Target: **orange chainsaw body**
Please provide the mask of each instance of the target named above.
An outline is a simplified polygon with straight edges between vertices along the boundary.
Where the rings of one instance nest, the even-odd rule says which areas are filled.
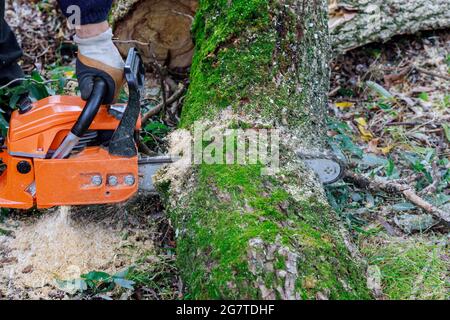
[[[58,96],[53,96],[35,103],[30,111],[24,114],[15,111],[12,116],[5,146],[0,152],[0,157],[6,168],[0,176],[0,207],[22,209],[29,209],[35,206],[39,208],[46,208],[63,205],[84,205],[122,202],[128,199],[138,191],[138,157],[120,157],[111,155],[106,148],[100,145],[96,146],[86,146],[68,159],[52,159],[48,157],[49,151],[56,149],[63,141],[80,115],[86,103],[80,97]],[[115,131],[120,121],[110,114],[107,106],[101,106],[88,131],[93,132]],[[115,179],[114,186],[107,183],[112,175]],[[138,121],[135,129],[140,129]],[[126,180],[127,176],[135,178]]]

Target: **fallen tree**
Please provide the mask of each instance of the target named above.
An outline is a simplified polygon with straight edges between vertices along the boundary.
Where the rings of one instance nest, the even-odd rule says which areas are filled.
[[[334,49],[338,54],[372,42],[384,42],[390,40],[393,36],[403,34],[414,34],[423,30],[434,30],[450,28],[450,2],[447,0],[413,0],[346,0],[342,1],[332,0],[329,9],[330,21],[329,23]]]
[[[433,30],[450,28],[450,2],[446,0],[376,0],[372,1],[364,0],[329,0],[329,24],[332,37],[332,44],[335,53],[341,53],[372,42],[384,42],[399,34],[413,34],[423,30]],[[167,63],[171,68],[186,67],[190,65],[194,47],[189,30],[198,6],[198,0],[117,0],[111,19],[115,22],[115,35],[121,40],[136,40],[146,43],[151,42],[151,47],[144,45],[138,45],[147,59],[155,57],[161,63]],[[118,44],[124,56],[128,48],[127,44]]]
[[[266,299],[367,299],[372,296],[366,286],[365,270],[356,257],[335,214],[327,203],[322,187],[314,176],[295,155],[298,149],[309,150],[325,148],[325,119],[329,78],[329,39],[327,29],[327,7],[325,1],[305,1],[293,0],[275,1],[253,0],[219,1],[201,1],[193,27],[193,34],[196,48],[191,71],[190,86],[184,104],[180,128],[171,135],[172,152],[185,158],[162,170],[156,180],[177,236],[177,258],[182,278],[191,298]],[[252,164],[228,164],[236,161],[235,148],[237,142],[233,139],[223,155],[224,147],[219,141],[203,136],[206,141],[194,142],[194,151],[209,155],[216,163],[202,161],[192,164],[189,149],[200,122],[205,130],[212,129],[219,134],[231,129],[259,131],[277,129],[280,136],[280,170],[270,175],[262,175],[263,161]],[[276,142],[275,136],[271,136],[271,142]],[[271,149],[273,156],[276,152],[276,147]]]

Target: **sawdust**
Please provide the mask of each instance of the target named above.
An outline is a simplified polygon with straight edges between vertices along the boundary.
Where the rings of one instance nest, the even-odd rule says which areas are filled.
[[[18,288],[32,288],[32,298],[39,298],[48,293],[49,288],[56,288],[56,279],[61,280],[78,279],[83,274],[94,270],[114,273],[132,264],[138,250],[133,254],[124,251],[123,248],[137,247],[127,245],[127,241],[122,240],[119,231],[94,223],[85,223],[75,222],[70,216],[70,207],[61,207],[55,212],[47,214],[33,223],[21,226],[15,233],[15,237],[9,237],[2,240],[2,246],[9,251],[6,261],[10,262],[0,266],[0,289],[9,296],[15,296],[12,292]]]
[[[181,192],[184,187],[184,184],[189,171],[192,166],[192,135],[188,130],[180,129],[171,133],[168,138],[169,142],[169,154],[175,158],[179,158],[179,160],[170,165],[166,166],[160,170],[153,178],[155,183],[161,183],[164,181],[171,181],[171,189],[177,192]]]

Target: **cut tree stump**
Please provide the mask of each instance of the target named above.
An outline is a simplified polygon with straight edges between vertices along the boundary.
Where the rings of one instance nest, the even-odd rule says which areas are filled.
[[[154,58],[161,64],[167,64],[171,69],[180,68],[186,68],[191,64],[192,60],[194,46],[191,36],[191,26],[198,4],[197,0],[147,0],[143,1],[129,0],[118,0],[115,6],[112,15],[112,20],[115,21],[115,37],[121,40],[136,40],[147,43],[151,43],[151,46],[131,44],[138,47],[146,62]],[[119,42],[118,47],[122,54],[126,55],[130,44],[120,44]]]

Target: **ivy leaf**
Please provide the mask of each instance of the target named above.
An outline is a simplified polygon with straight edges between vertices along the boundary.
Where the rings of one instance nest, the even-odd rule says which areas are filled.
[[[5,120],[4,116],[0,113],[0,130],[3,136],[6,137],[9,127],[9,123]]]
[[[135,282],[133,281],[121,278],[114,278],[113,280],[115,284],[121,287],[126,289],[133,290]]]
[[[392,205],[391,207],[396,211],[407,211],[411,210],[416,209],[416,206],[414,204],[407,202],[403,202],[405,203],[400,203]]]

